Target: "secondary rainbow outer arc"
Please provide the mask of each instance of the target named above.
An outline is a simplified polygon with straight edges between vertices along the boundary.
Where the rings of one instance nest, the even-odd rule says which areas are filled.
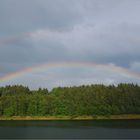
[[[0,77],[0,81],[3,82],[4,82],[8,81],[17,77],[19,77],[25,74],[29,73],[33,71],[36,71],[56,67],[56,68],[59,67],[76,67],[74,68],[82,67],[89,68],[87,67],[96,68],[104,69],[113,70],[111,71],[115,72],[127,75],[127,76],[132,77],[136,79],[140,79],[140,73],[137,73],[126,68],[124,68],[122,67],[109,64],[100,64],[96,63],[82,62],[63,62],[59,63],[49,63],[34,65],[35,66],[25,68],[21,70],[10,73],[6,75]]]

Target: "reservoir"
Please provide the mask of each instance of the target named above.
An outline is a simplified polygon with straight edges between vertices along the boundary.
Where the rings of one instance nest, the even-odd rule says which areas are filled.
[[[12,121],[0,121],[0,139],[22,139],[26,138],[31,139],[58,139],[56,138],[63,139],[90,139],[94,138],[101,139],[139,139],[140,137],[140,120],[94,120],[90,121],[85,120],[83,121],[77,120],[73,120],[67,121],[69,120],[63,121],[49,121],[16,121],[10,120]]]

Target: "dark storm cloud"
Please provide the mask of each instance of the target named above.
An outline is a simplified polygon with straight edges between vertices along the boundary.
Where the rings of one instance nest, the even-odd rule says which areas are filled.
[[[79,61],[100,63],[117,65],[131,69],[138,72],[140,69],[139,65],[140,61],[140,22],[139,18],[140,8],[140,1],[136,0],[91,0],[1,0],[0,3],[0,75],[15,71],[27,67],[38,64],[56,62]],[[104,79],[104,74],[97,74],[98,76],[95,81],[100,81],[103,77],[104,81],[110,82],[119,81],[125,81],[124,77]],[[65,82],[69,79],[66,75],[68,75],[65,69],[63,71],[64,76],[62,76]],[[54,83],[50,83],[50,87],[54,85]],[[74,71],[68,72],[73,75]],[[88,79],[86,80],[91,82],[92,80]]]
[[[11,0],[3,0],[5,1],[0,1],[0,12],[1,26],[0,24],[1,35],[18,34],[21,32],[27,32],[38,29],[39,28],[49,28],[56,29],[71,28],[73,25],[81,20],[80,12],[78,10],[76,5],[74,1],[62,0],[57,1],[47,0]]]

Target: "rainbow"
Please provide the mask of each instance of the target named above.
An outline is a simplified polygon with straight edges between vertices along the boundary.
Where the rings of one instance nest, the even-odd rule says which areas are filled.
[[[40,64],[25,68],[11,73],[9,73],[5,75],[0,77],[0,82],[6,82],[13,79],[29,73],[32,72],[46,69],[53,68],[64,67],[77,68],[81,67],[79,68],[98,68],[102,70],[106,69],[121,74],[123,74],[132,78],[139,79],[140,79],[140,73],[135,72],[123,67],[117,66],[110,64],[102,64],[86,62],[63,62],[59,63],[50,63]]]

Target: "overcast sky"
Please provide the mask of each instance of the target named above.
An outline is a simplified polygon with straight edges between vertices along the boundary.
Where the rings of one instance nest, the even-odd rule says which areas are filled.
[[[87,63],[87,62],[107,65],[110,64],[116,67],[121,67],[135,72],[140,73],[140,0],[0,0],[0,77],[7,75],[12,72],[16,72],[25,68],[40,64],[68,62],[82,62]],[[5,81],[0,81],[0,86],[11,84],[20,84],[27,85],[31,88],[46,87],[50,89],[57,86],[66,86],[96,83],[113,84],[121,82],[130,82],[139,83],[140,79],[135,78],[128,75],[124,75],[124,73],[117,73],[109,68],[108,70],[95,67],[74,67],[56,66],[58,67],[47,69],[43,69],[37,72],[31,71],[21,76],[15,77]]]

